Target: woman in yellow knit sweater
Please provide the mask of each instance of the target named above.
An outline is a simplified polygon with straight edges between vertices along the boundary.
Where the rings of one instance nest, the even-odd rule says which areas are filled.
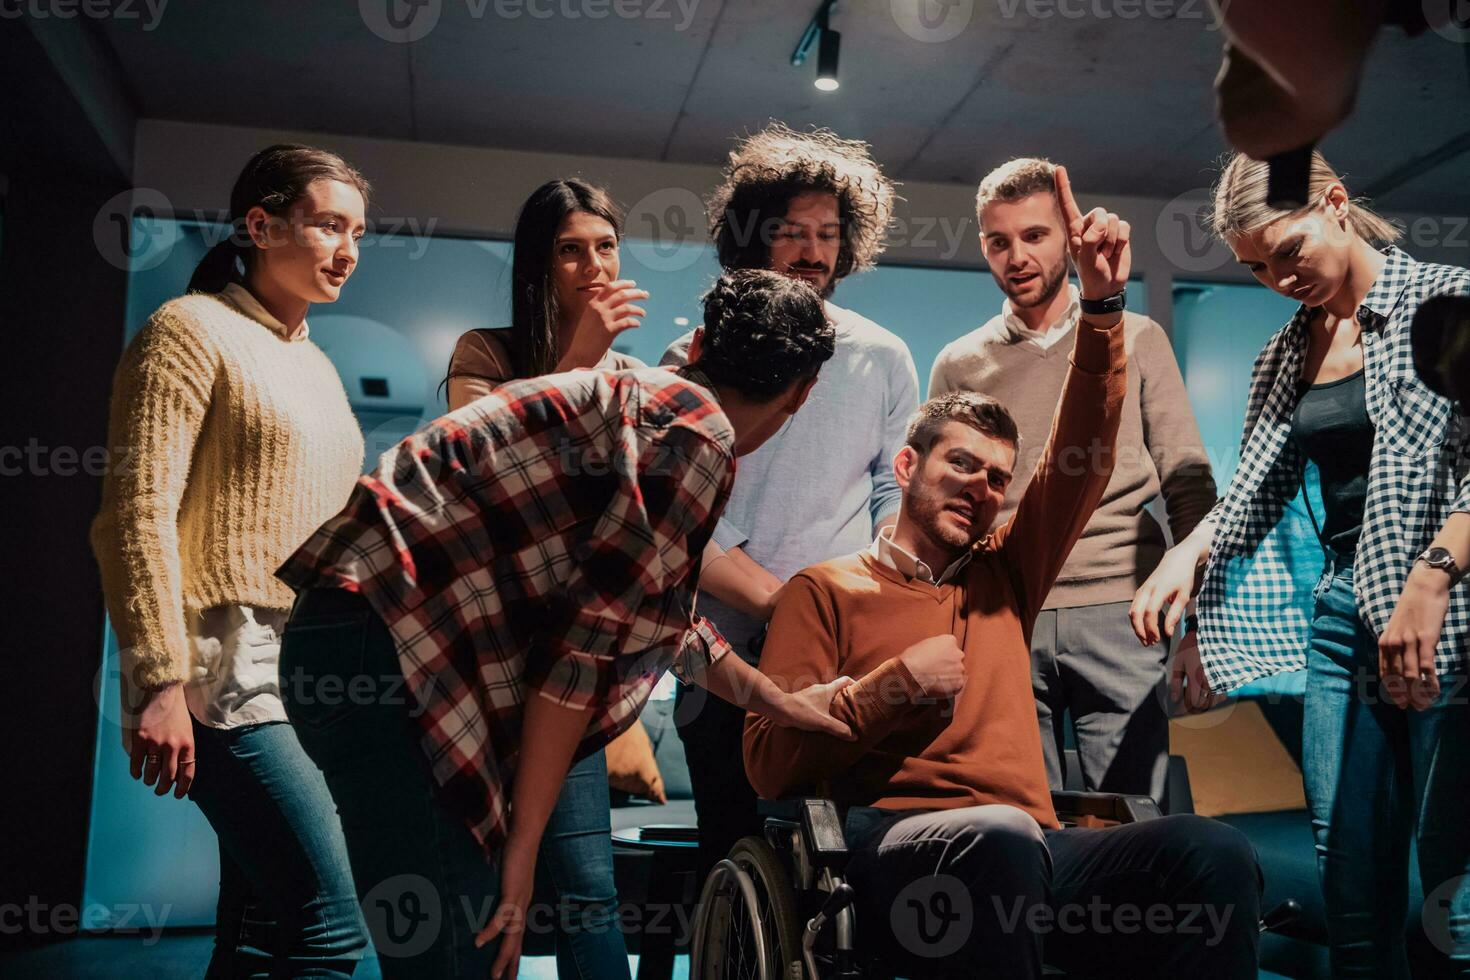
[[[356,265],[369,185],[337,155],[295,144],[260,150],[246,165],[230,195],[230,236],[212,249],[194,272],[187,294],[161,306],[129,345],[116,372],[110,417],[110,445],[131,447],[133,466],[108,473],[92,538],[109,612],[120,643],[124,741],[133,775],[162,795],[193,798],[219,836],[221,867],[216,942],[208,975],[277,974],[349,977],[367,946],[340,825],[321,773],[303,752],[281,706],[277,638],[294,596],[273,572],[319,524],[342,508],[360,471],[364,444],[338,375],[324,353],[308,339],[307,312],[312,303],[334,302]]]

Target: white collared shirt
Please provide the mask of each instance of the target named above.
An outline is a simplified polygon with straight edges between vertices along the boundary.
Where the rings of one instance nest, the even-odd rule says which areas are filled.
[[[188,611],[187,637],[192,649],[190,673],[182,688],[189,711],[204,726],[221,729],[288,720],[281,698],[279,664],[280,640],[289,612],[227,603],[201,612]]]
[[[1069,334],[1075,327],[1080,318],[1080,301],[1078,289],[1069,282],[1066,287],[1068,291],[1069,303],[1060,320],[1043,331],[1029,329],[1016,313],[1009,299],[1003,302],[1002,321],[1007,334],[1013,342],[1030,341],[1042,349],[1047,349]]]
[[[949,565],[936,580],[929,565],[892,540],[895,525],[889,525],[881,529],[868,549],[871,556],[884,565],[898,571],[907,577],[938,586],[946,583],[958,575],[970,561],[971,552],[967,550]]]

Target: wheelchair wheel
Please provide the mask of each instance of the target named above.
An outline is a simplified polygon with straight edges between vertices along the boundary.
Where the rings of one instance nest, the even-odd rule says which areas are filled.
[[[802,931],[788,869],[768,842],[752,836],[741,839],[711,873],[702,890],[691,951],[690,980],[799,980],[802,976],[800,936]]]

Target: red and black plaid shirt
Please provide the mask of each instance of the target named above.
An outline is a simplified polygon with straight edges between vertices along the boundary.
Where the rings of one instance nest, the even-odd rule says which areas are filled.
[[[526,697],[532,691],[565,706],[595,708],[576,757],[588,755],[633,723],[659,678],[678,661],[681,677],[726,653],[728,645],[694,610],[699,557],[729,496],[735,472],[733,429],[699,374],[651,368],[628,371],[580,371],[514,382],[429,424],[383,455],[375,472],[361,477],[343,511],[320,528],[276,573],[293,588],[338,587],[361,593],[391,630],[424,733],[423,744],[447,800],[487,847],[503,842]]]

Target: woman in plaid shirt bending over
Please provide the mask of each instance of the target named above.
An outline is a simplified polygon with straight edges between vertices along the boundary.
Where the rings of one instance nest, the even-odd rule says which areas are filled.
[[[385,977],[515,976],[524,928],[546,927],[542,916],[527,916],[540,840],[571,763],[596,751],[633,722],[660,677],[671,667],[723,697],[790,725],[851,736],[827,711],[840,680],[787,694],[739,658],[694,610],[700,554],[728,498],[738,456],[755,450],[802,405],[835,343],[818,295],[806,284],[761,270],[723,276],[705,299],[703,331],[685,369],[583,370],[511,382],[435,421],[384,454],[375,472],[362,477],[343,511],[320,528],[277,573],[299,593],[281,648],[283,699],[304,748],[322,770],[341,816],[355,881]]]
[[[1171,606],[1162,632],[1172,635],[1203,566],[1197,627],[1182,642],[1171,677],[1174,698],[1199,711],[1253,678],[1306,667],[1302,774],[1315,832],[1334,977],[1402,977],[1409,842],[1417,840],[1429,955],[1454,976],[1470,972],[1470,827],[1462,809],[1470,794],[1470,711],[1465,702],[1466,650],[1470,632],[1470,592],[1460,581],[1470,562],[1470,446],[1462,408],[1431,392],[1414,373],[1409,328],[1419,307],[1433,296],[1470,294],[1470,270],[1417,262],[1390,244],[1399,231],[1350,198],[1337,174],[1314,152],[1308,205],[1287,211],[1267,203],[1267,165],[1239,156],[1226,166],[1215,194],[1214,227],[1238,258],[1263,284],[1303,305],[1267,344],[1255,365],[1238,469],[1226,494],[1196,531],[1174,548],[1139,591],[1132,609],[1134,630],[1145,644],[1159,640],[1159,611]],[[1305,507],[1325,560],[1304,570],[1289,548],[1307,461],[1319,471],[1320,499],[1309,486]]]

